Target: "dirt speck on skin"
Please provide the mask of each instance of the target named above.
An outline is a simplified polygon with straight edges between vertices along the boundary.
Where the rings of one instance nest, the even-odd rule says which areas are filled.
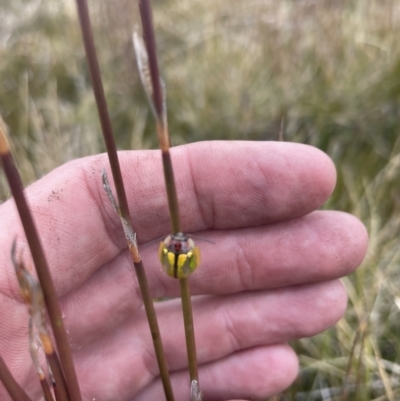
[[[48,203],[50,203],[54,200],[61,200],[61,196],[60,193],[64,191],[62,189],[60,190],[55,190],[57,191],[52,190],[50,195],[48,197]]]

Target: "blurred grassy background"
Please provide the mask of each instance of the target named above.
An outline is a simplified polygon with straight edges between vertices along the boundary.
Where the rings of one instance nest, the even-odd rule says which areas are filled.
[[[285,140],[312,144],[327,152],[335,161],[338,172],[338,185],[326,208],[348,211],[362,219],[370,233],[370,248],[362,267],[345,281],[350,297],[348,313],[336,326],[324,334],[293,344],[300,356],[302,370],[298,380],[289,390],[273,400],[391,400],[400,400],[400,291],[399,286],[400,174],[400,3],[395,0],[200,0],[154,0],[154,13],[161,68],[167,85],[170,128],[175,144],[211,139],[277,140],[282,121]],[[12,134],[15,154],[26,185],[70,159],[104,151],[73,1],[39,0],[0,0],[0,111]],[[138,80],[131,42],[132,27],[137,22],[136,1],[120,0],[101,0],[90,4],[103,75],[113,123],[121,150],[156,147],[153,124]],[[8,188],[0,175],[0,200],[9,197]]]

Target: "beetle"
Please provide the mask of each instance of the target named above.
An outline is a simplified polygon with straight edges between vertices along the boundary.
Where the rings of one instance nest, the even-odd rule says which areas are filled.
[[[168,235],[165,240],[160,243],[159,250],[159,258],[165,272],[171,277],[179,279],[188,277],[197,267],[200,263],[200,253],[199,249],[191,238],[187,234],[180,232]]]

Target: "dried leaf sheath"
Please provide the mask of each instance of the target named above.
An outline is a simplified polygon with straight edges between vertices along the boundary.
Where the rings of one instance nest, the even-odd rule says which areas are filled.
[[[157,130],[158,140],[160,144],[162,143],[162,149],[167,150],[170,146],[170,140],[168,132],[167,112],[166,103],[166,94],[165,85],[161,77],[159,77],[159,81],[161,96],[161,111],[157,111],[154,101],[154,93],[147,52],[147,50],[143,41],[136,31],[133,33],[133,42],[140,78],[148,100],[151,109],[157,125]]]
[[[50,387],[45,374],[40,364],[39,359],[38,353],[39,349],[43,349],[43,345],[42,345],[40,340],[34,331],[33,323],[31,318],[29,321],[29,345],[31,357],[34,365],[37,372],[38,376],[42,389],[45,401],[54,401],[54,399],[50,389]]]
[[[173,233],[181,232],[179,207],[172,163],[171,156],[169,151],[170,147],[170,138],[168,128],[166,109],[166,94],[165,87],[160,76],[154,83],[151,72],[154,61],[150,64],[150,59],[147,53],[149,45],[145,46],[142,40],[135,31],[133,36],[133,40],[139,72],[143,86],[151,108],[155,117],[157,134],[160,148],[162,151],[162,158],[164,177],[166,184],[167,195]],[[154,87],[159,86],[159,91],[161,95],[160,105],[158,109],[155,103]],[[156,69],[158,72],[158,65]]]
[[[114,209],[117,213],[119,215],[124,232],[127,243],[133,259],[134,263],[141,263],[141,258],[139,253],[136,235],[131,225],[122,215],[120,206],[117,203],[112,193],[108,178],[104,168],[102,171],[102,177],[103,187]]]
[[[39,374],[40,380],[42,384],[42,370],[37,359],[35,350],[37,343],[34,330],[36,330],[39,342],[45,354],[52,371],[59,390],[59,396],[56,401],[69,401],[70,399],[66,386],[65,380],[58,357],[55,351],[51,337],[47,327],[46,314],[44,300],[44,296],[41,288],[35,277],[26,269],[22,261],[17,261],[16,254],[16,241],[14,239],[11,252],[11,257],[19,283],[21,296],[27,305],[30,316],[29,328],[30,336],[30,349],[34,364]]]
[[[10,153],[9,146],[3,127],[0,124],[0,159],[16,205],[31,253],[42,290],[44,295],[44,299],[60,357],[60,361],[65,378],[69,394],[72,400],[77,401],[82,401],[70,347],[64,325],[53,282],[35,224],[31,214],[24,194],[21,180]]]

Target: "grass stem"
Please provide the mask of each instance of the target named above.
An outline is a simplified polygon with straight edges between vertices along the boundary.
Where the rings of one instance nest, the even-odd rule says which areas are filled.
[[[195,380],[198,382],[198,375],[197,360],[195,343],[194,328],[192,310],[190,298],[190,290],[188,280],[188,278],[181,278],[179,281],[180,285],[182,304],[183,315],[185,328],[185,333],[187,350],[189,365],[189,370],[191,382]]]
[[[50,389],[50,387],[47,380],[45,376],[44,375],[39,378],[43,393],[45,401],[54,401],[54,399]]]
[[[169,209],[170,213],[172,229],[172,233],[178,233],[182,231],[180,220],[179,203],[178,204],[177,192],[175,182],[173,169],[171,157],[169,150],[165,151],[162,151],[162,160],[168,200]]]
[[[16,381],[9,370],[0,354],[0,380],[3,384],[6,389],[13,400],[14,401],[32,401],[32,400],[23,389]]]
[[[172,245],[181,237],[182,230],[181,225],[178,199],[170,151],[170,140],[167,122],[165,92],[159,72],[157,57],[155,37],[152,19],[151,5],[149,0],[140,0],[139,6],[146,52],[140,51],[139,40],[135,37],[134,43],[138,61],[140,75],[145,89],[156,118],[157,134],[162,155],[162,161],[172,229]],[[181,255],[181,243],[177,249],[164,249],[167,253],[171,252],[175,259],[173,268],[175,278],[179,277],[185,332],[191,388],[191,401],[201,401],[201,394],[199,386],[195,339],[189,283],[187,277],[183,277],[176,271],[179,263],[179,256],[183,256],[189,265],[193,249],[188,249],[185,255]],[[147,82],[150,75],[151,83]]]
[[[161,377],[167,401],[173,401],[174,398],[160,333],[156,315],[145,271],[138,249],[136,241],[136,235],[133,229],[119,162],[110,118],[101,77],[101,74],[92,32],[89,12],[86,0],[77,0],[77,5],[79,18],[84,45],[95,97],[102,129],[103,136],[106,146],[118,200],[118,205],[114,200],[113,204],[120,216],[135,269],[150,329],[152,337]],[[110,199],[111,191],[105,187]],[[104,173],[103,176],[103,185],[105,181]]]
[[[3,127],[0,126],[0,158],[23,226],[37,273],[40,284],[43,291],[45,303],[56,342],[65,379],[69,395],[73,401],[82,401],[81,395],[74,366],[70,347],[64,325],[54,285],[39,237],[33,218],[31,214],[23,191],[23,187],[21,179],[15,166],[11,155],[9,145]]]
[[[45,377],[43,370],[40,365],[38,354],[39,347],[43,349],[48,363],[60,390],[60,396],[56,401],[70,401],[66,387],[65,378],[48,329],[46,318],[46,312],[42,288],[36,279],[26,268],[22,260],[17,260],[17,242],[14,238],[11,251],[11,259],[14,266],[20,289],[20,294],[27,306],[30,315],[29,324],[29,347],[32,360],[38,374],[42,387],[44,383],[42,381]]]

